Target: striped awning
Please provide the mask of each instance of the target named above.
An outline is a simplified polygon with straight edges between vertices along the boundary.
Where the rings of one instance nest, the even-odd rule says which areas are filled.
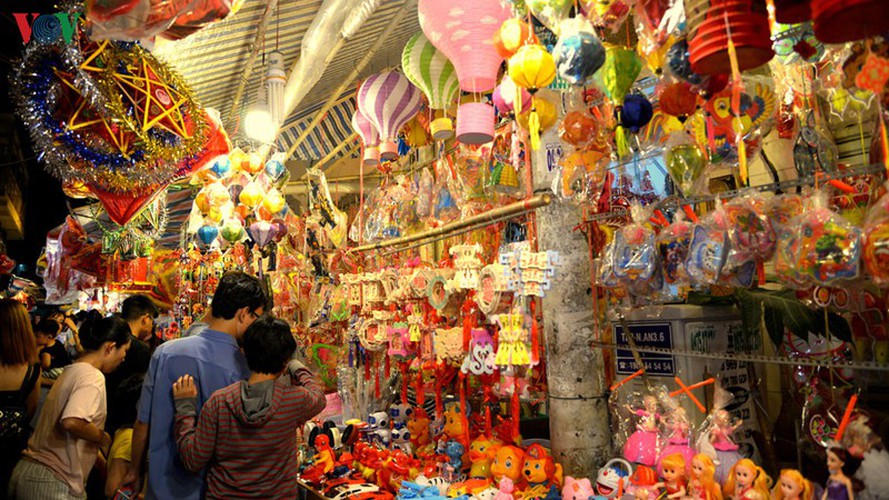
[[[236,141],[242,134],[240,119],[249,104],[254,102],[259,84],[264,80],[267,62],[261,55],[277,50],[284,55],[285,68],[289,71],[299,56],[302,38],[322,4],[322,0],[279,0],[277,11],[272,13],[264,41],[246,85],[246,91],[237,110],[232,114],[231,107],[256,35],[256,29],[267,3],[262,0],[246,0],[241,10],[235,15],[180,41],[158,44],[155,52],[179,71],[194,89],[202,104],[220,111],[227,130]],[[386,42],[360,74],[362,78],[400,64],[402,50],[409,37],[419,30],[415,0],[382,0],[380,6],[339,51],[318,82],[285,123],[278,147],[286,151],[306,128],[317,112],[354,69],[379,37],[386,36]],[[297,158],[309,160],[322,158],[352,135],[350,122],[354,107],[353,95],[360,81],[350,82],[351,87],[326,114],[322,123],[299,145],[294,154]],[[405,1],[413,2],[402,24],[386,32],[389,22]],[[343,148],[341,155],[350,148]]]

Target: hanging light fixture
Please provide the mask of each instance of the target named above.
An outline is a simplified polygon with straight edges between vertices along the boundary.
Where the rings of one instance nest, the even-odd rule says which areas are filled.
[[[281,126],[285,118],[284,113],[284,88],[286,81],[286,75],[284,65],[284,57],[282,53],[276,51],[269,53],[269,65],[266,80],[268,95],[268,105],[272,120],[276,128]]]
[[[245,131],[248,137],[266,144],[274,142],[277,132],[277,127],[272,118],[267,98],[266,86],[264,82],[259,86],[256,101],[248,107],[244,121],[244,125]]]

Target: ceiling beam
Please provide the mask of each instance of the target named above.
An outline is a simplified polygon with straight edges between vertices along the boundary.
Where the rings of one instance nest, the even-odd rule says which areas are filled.
[[[315,114],[305,130],[296,138],[287,151],[286,157],[291,157],[298,146],[302,144],[313,130],[318,126],[325,117],[328,111],[338,102],[341,95],[351,86],[389,37],[402,22],[410,7],[417,0],[404,0],[401,7],[391,19],[380,35],[349,75],[343,80],[338,88],[330,94],[325,104]],[[295,121],[282,129],[279,133],[294,127],[299,122]]]
[[[277,8],[278,0],[267,0],[268,2],[265,9],[262,14],[259,21],[251,50],[241,75],[239,81],[228,117],[229,121],[236,122],[235,117],[237,117],[240,105],[248,83],[252,76],[254,64],[259,53],[260,48],[264,46],[265,35],[271,18],[271,12]]]

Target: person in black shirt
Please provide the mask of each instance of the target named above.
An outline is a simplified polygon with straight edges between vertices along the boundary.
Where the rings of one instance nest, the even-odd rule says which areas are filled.
[[[144,378],[147,372],[151,356],[150,341],[154,331],[154,320],[158,314],[158,308],[146,295],[133,295],[123,301],[121,315],[129,324],[133,338],[125,360],[114,372],[106,375],[107,410],[108,416],[104,429],[113,436],[113,444],[108,457],[107,480],[105,486],[105,494],[112,498],[119,487],[131,461],[132,443],[132,428],[136,420],[138,403]]]
[[[37,344],[40,349],[39,358],[43,373],[44,385],[51,385],[55,378],[57,378],[63,368],[71,363],[71,359],[64,345],[56,339],[60,331],[60,325],[55,320],[43,320],[35,327],[34,331]]]

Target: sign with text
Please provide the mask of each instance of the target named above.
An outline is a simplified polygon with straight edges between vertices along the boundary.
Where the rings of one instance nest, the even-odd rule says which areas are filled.
[[[635,323],[628,326],[637,347],[673,349],[673,333],[670,323],[651,323],[645,324]],[[657,376],[675,376],[675,358],[672,354],[639,353],[648,375]],[[617,374],[630,375],[639,369],[631,351],[627,349],[616,349]],[[629,345],[621,325],[614,324],[614,339],[618,345]]]

